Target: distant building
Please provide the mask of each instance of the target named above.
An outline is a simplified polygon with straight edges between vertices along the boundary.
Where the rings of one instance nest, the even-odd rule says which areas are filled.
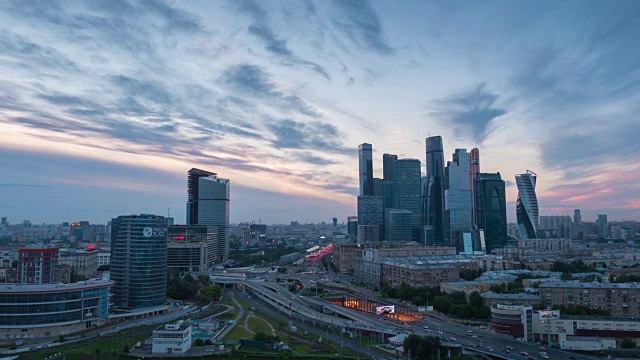
[[[567,215],[565,216],[540,216],[540,222],[538,231],[545,229],[552,229],[556,230],[556,236],[562,238],[572,238],[572,231],[573,223],[571,217]]]
[[[598,232],[598,236],[601,238],[606,238],[610,236],[609,227],[607,216],[606,214],[599,214],[596,223],[597,228]]]
[[[175,324],[170,324],[162,325],[154,330],[153,333],[152,354],[183,355],[187,353],[190,349],[192,344],[192,329],[191,325],[183,325],[180,323]]]
[[[349,216],[347,219],[347,231],[348,235],[354,238],[358,237],[357,236],[357,232],[358,220],[357,216]]]
[[[514,294],[495,293],[490,291],[481,294],[483,301],[485,306],[492,307],[499,305],[527,306],[532,306],[541,303],[541,298],[539,295],[522,293]]]
[[[167,269],[182,272],[203,272],[210,268],[217,258],[216,254],[217,250],[217,227],[204,225],[174,225],[168,227],[167,238]]]
[[[187,214],[187,221],[188,225],[201,225],[216,226],[218,235],[217,240],[216,262],[223,262],[227,260],[229,251],[229,222],[230,200],[230,180],[216,177],[218,174],[198,169],[192,168],[188,173],[188,191]]]
[[[425,139],[426,151],[426,178],[423,189],[423,224],[432,228],[433,232],[434,244],[444,245],[444,213],[445,209],[444,192],[444,158],[442,136],[431,136]]]
[[[376,196],[360,196],[357,198],[358,204],[358,218],[357,216],[358,225],[374,225],[378,226],[379,233],[378,237],[379,239],[384,237],[384,216],[383,201],[382,197]]]
[[[136,215],[120,216],[112,220],[112,238],[110,276],[115,283],[113,290],[113,303],[116,308],[127,309],[147,308],[164,305],[166,300],[167,284],[167,219],[162,216],[142,214]]]
[[[392,205],[394,209],[403,209],[411,212],[411,219],[412,241],[420,241],[421,237],[422,218],[421,215],[422,208],[421,185],[421,174],[420,161],[416,159],[400,159],[395,162],[395,169],[393,185],[393,203]]]
[[[371,242],[376,242],[380,241],[379,235],[380,233],[378,225],[358,225],[358,244],[361,244]]]
[[[536,181],[537,175],[527,169],[527,173],[523,174],[519,174],[515,176],[516,180],[516,185],[518,189],[518,196],[516,204],[516,212],[519,231],[519,234],[522,239],[532,239],[537,237],[537,233],[539,222],[539,214],[537,197],[535,191]]]
[[[475,189],[476,227],[480,230],[484,232],[484,238],[486,246],[486,252],[489,253],[495,249],[505,247],[508,239],[507,232],[506,201],[505,188],[505,183],[502,179],[500,173],[478,173],[476,177]]]
[[[437,287],[443,282],[450,282],[459,279],[460,268],[452,265],[426,265],[397,263],[389,261],[382,263],[381,272],[382,270],[382,282],[393,287],[398,287],[404,284],[414,287]]]
[[[533,327],[533,310],[531,306],[511,305],[499,305],[491,306],[491,330],[496,331],[494,332],[510,335],[517,339],[521,339],[528,342],[532,342],[534,338]]]
[[[359,161],[359,182],[360,196],[373,196],[373,176],[372,153],[372,144],[364,143],[359,145],[358,149]]]
[[[454,246],[460,251],[464,251],[463,237],[463,233],[470,233],[472,229],[472,202],[470,178],[470,156],[466,149],[456,149],[452,161],[447,162],[445,170],[445,237],[448,241],[448,246]]]
[[[24,248],[18,250],[18,276],[20,284],[44,284],[57,282],[57,267],[59,259],[59,248]]]
[[[558,281],[556,282],[548,282],[540,284],[539,291],[545,306],[584,306],[597,309],[607,310],[611,312],[611,316],[630,318],[636,318],[640,317],[640,310],[637,303],[637,299],[640,299],[640,283],[601,283],[597,282],[589,283]]]
[[[98,263],[98,249],[94,247],[90,250],[72,249],[60,251],[60,256],[59,263],[68,264],[72,266],[75,274],[80,275],[88,279],[95,277],[97,273]]]
[[[390,208],[385,210],[385,240],[390,241],[412,241],[412,219],[413,215],[411,211],[403,209],[396,209]]]

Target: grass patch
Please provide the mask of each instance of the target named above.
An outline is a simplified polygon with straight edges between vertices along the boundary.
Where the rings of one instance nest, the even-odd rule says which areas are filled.
[[[216,319],[221,320],[233,320],[237,317],[238,313],[235,311],[230,311],[216,317]]]
[[[237,301],[243,309],[249,309],[250,307],[250,305],[244,300],[242,296],[236,296],[236,299]]]

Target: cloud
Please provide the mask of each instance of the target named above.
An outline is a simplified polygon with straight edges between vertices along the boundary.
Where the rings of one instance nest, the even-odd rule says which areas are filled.
[[[372,51],[382,55],[389,55],[395,53],[395,49],[388,44],[384,38],[384,36],[381,22],[378,16],[371,6],[368,1],[356,0],[334,0],[332,3],[339,11],[333,22],[346,38],[356,45],[363,49]]]
[[[277,121],[267,125],[275,137],[272,143],[276,148],[285,149],[306,149],[320,151],[325,151],[344,154],[348,154],[354,150],[345,148],[339,140],[341,136],[336,127],[330,124],[321,122],[311,122],[307,123],[299,122],[289,119]]]
[[[260,66],[245,64],[240,64],[228,68],[223,74],[220,79],[223,84],[228,86],[237,93],[238,96],[245,96],[249,95],[253,97],[273,101],[278,105],[280,109],[287,111],[293,111],[315,118],[321,117],[319,113],[311,106],[305,103],[301,98],[296,95],[287,95],[276,89],[276,85],[272,82],[270,77]]]
[[[21,188],[25,187],[32,188],[48,188],[52,186],[47,185],[30,184],[18,183],[0,183],[0,187],[17,188]]]
[[[435,103],[436,109],[430,115],[435,117],[441,121],[444,125],[453,126],[460,135],[471,138],[476,141],[481,141],[486,137],[489,124],[495,119],[507,113],[505,109],[499,107],[495,104],[500,97],[488,90],[486,83],[480,83],[467,90],[452,95]]]
[[[310,164],[323,166],[324,165],[328,165],[335,164],[335,161],[320,157],[308,152],[303,152],[305,153],[298,154],[297,157],[300,160]]]

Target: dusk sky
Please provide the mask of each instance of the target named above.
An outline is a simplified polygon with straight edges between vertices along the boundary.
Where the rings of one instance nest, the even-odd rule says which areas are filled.
[[[318,222],[355,215],[358,180],[357,145],[366,141],[374,146],[374,176],[382,177],[382,153],[396,154],[425,161],[425,136],[442,135],[446,161],[456,148],[480,148],[481,172],[500,172],[507,181],[508,218],[515,222],[515,175],[529,169],[537,173],[541,215],[572,215],[574,207],[582,209],[583,219],[590,220],[605,212],[611,220],[640,220],[640,1],[631,1],[251,1],[39,1],[0,1],[0,214],[14,224],[28,218],[35,223],[85,220],[101,224],[119,215],[135,213],[167,214],[167,207],[178,224],[185,221],[187,171],[194,166],[231,179],[231,222],[261,220],[266,223]]]

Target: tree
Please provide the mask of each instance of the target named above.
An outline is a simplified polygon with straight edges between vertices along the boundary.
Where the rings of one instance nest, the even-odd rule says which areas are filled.
[[[620,348],[628,349],[632,349],[636,347],[636,344],[629,338],[624,338],[620,345],[622,347]]]
[[[203,340],[199,338],[195,340],[193,344],[195,346],[204,346],[205,344]]]
[[[482,307],[483,305],[483,300],[479,292],[475,291],[470,294],[469,299],[470,304],[477,307]]]
[[[435,337],[424,337],[414,334],[410,334],[403,342],[403,347],[407,353],[410,353],[412,359],[423,360],[438,359],[438,350],[441,350],[442,355],[446,353],[444,348],[440,344],[439,338]]]
[[[110,264],[105,264],[107,265],[102,265],[96,270],[101,271],[109,271],[110,269]]]

